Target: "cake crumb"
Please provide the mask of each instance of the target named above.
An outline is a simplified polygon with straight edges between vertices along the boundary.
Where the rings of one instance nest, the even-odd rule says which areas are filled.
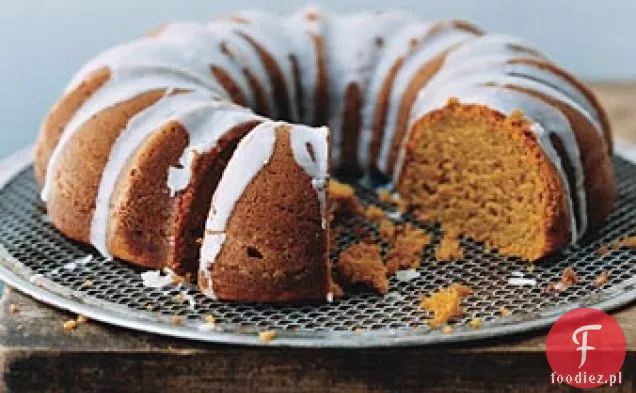
[[[568,286],[571,285],[576,284],[579,280],[579,279],[574,269],[571,266],[567,266],[562,273],[561,282]]]
[[[605,271],[602,271],[594,280],[594,285],[598,287],[601,287],[606,284],[609,280],[609,273]]]
[[[186,300],[186,295],[183,293],[179,293],[173,297],[173,301],[179,304],[181,304],[185,302]]]
[[[398,270],[411,269],[416,269],[420,267],[422,249],[431,243],[431,237],[422,230],[410,224],[406,224],[400,228],[402,233],[397,236],[393,246],[387,254],[386,258],[387,262],[386,265],[388,274],[395,274]]]
[[[464,251],[460,244],[459,232],[453,229],[446,229],[444,235],[440,243],[436,250],[435,257],[438,261],[442,262],[451,261],[462,259],[464,255]]]
[[[157,306],[150,303],[146,303],[144,307],[146,310],[150,311],[154,311],[157,307]]]
[[[478,329],[482,326],[482,322],[480,318],[478,318],[474,317],[476,318],[472,318],[469,323],[469,326],[474,329]]]
[[[636,236],[631,236],[621,240],[616,243],[614,248],[624,247],[631,248],[636,248]]]
[[[353,331],[354,333],[360,335],[358,334],[362,334],[365,330],[363,328],[357,327],[353,329]]]
[[[512,313],[512,311],[506,307],[504,306],[503,306],[499,308],[499,312],[501,316],[506,317],[511,315]]]
[[[364,214],[366,218],[370,221],[374,222],[378,222],[385,218],[385,215],[383,210],[379,207],[377,205],[371,204],[366,209]]]
[[[267,343],[271,342],[272,341],[276,338],[276,331],[274,330],[268,330],[259,333],[259,339],[264,342]]]
[[[396,232],[396,227],[393,222],[386,218],[382,218],[378,224],[378,231],[381,237],[385,240],[390,242],[394,239]]]
[[[454,328],[452,326],[446,325],[440,331],[444,334],[450,334],[454,332]]]
[[[606,255],[611,251],[607,245],[603,243],[602,243],[597,250],[597,254],[602,257]]]
[[[527,272],[532,273],[536,270],[536,265],[533,263],[529,263],[526,267]]]
[[[23,330],[23,326],[22,324],[18,324],[17,326],[16,324],[16,331],[20,331]]]
[[[204,317],[204,319],[205,323],[214,326],[216,323],[216,319],[213,315],[209,314],[206,314]]]
[[[337,263],[335,267],[338,274],[346,283],[353,284],[362,284],[372,288],[383,294],[387,293],[389,284],[387,277],[387,271],[385,265],[382,263],[380,251],[377,245],[362,243],[356,243],[343,251],[340,255]]]
[[[80,324],[86,323],[88,320],[89,319],[85,316],[79,313],[76,319],[77,323]]]
[[[440,289],[428,297],[423,298],[420,305],[421,308],[432,313],[433,317],[427,321],[430,327],[436,328],[446,323],[452,319],[463,315],[463,309],[461,305],[462,299],[470,295],[472,291],[470,287],[460,284],[452,284],[451,286]]]
[[[83,281],[81,285],[80,284],[80,289],[82,289],[89,288],[93,286],[93,282],[94,281],[86,279],[88,280]]]
[[[177,315],[173,315],[171,319],[171,323],[174,325],[178,326],[182,325],[184,321],[182,316]]]
[[[396,203],[392,193],[388,190],[384,189],[377,192],[377,197],[380,202],[390,204]]]
[[[65,331],[70,331],[76,329],[78,325],[78,323],[76,319],[69,319],[63,323],[63,327]]]
[[[330,204],[330,213],[333,215],[361,215],[364,213],[364,209],[355,194],[355,190],[351,186],[334,180],[330,180],[328,188]]]
[[[16,313],[20,312],[20,306],[17,304],[12,303],[11,305],[10,303],[10,307],[9,309],[12,314],[16,314]]]

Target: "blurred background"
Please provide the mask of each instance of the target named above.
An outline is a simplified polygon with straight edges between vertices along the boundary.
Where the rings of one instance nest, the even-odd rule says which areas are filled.
[[[41,119],[58,97],[75,70],[85,61],[102,50],[120,42],[134,38],[162,23],[174,20],[209,20],[220,14],[243,8],[263,8],[277,12],[287,12],[302,7],[306,2],[279,0],[264,2],[244,0],[221,1],[207,0],[110,0],[106,1],[52,0],[12,1],[4,0],[0,14],[0,48],[4,49],[0,61],[0,101],[3,105],[0,120],[0,158],[32,142],[36,136]],[[464,0],[368,0],[364,1],[342,0],[312,1],[319,7],[336,11],[397,8],[407,9],[425,19],[460,18],[473,21],[487,30],[502,32],[526,38],[563,66],[589,81],[621,81],[636,80],[636,21],[636,0],[534,0],[530,1],[494,0],[486,1]]]

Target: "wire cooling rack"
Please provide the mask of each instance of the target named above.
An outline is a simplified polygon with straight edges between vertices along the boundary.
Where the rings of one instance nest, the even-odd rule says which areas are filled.
[[[406,282],[391,278],[389,294],[383,296],[368,292],[353,293],[331,303],[315,305],[251,305],[218,302],[205,297],[191,284],[168,285],[158,288],[143,283],[142,270],[120,261],[106,260],[90,248],[68,240],[53,228],[38,197],[38,188],[33,176],[29,152],[24,152],[5,165],[4,178],[0,179],[0,280],[45,303],[107,323],[137,330],[208,342],[306,347],[368,347],[417,345],[474,340],[530,331],[548,326],[566,311],[579,307],[592,307],[608,311],[636,300],[636,251],[619,247],[604,253],[599,252],[600,247],[636,233],[636,166],[620,158],[614,159],[618,186],[618,199],[615,211],[601,231],[549,258],[530,271],[525,262],[486,251],[481,244],[464,238],[460,241],[465,253],[463,259],[448,263],[433,263],[435,250],[441,238],[439,227],[419,223],[409,216],[398,216],[390,207],[375,200],[375,193],[362,187],[356,189],[363,203],[376,203],[397,220],[410,221],[433,235],[433,242],[422,251],[422,264],[417,276]],[[430,316],[419,307],[420,297],[452,283],[466,284],[473,289],[473,294],[464,299],[465,316],[452,323],[454,330],[450,335],[428,327],[425,320]],[[580,281],[559,293],[546,291],[548,285],[559,281],[563,270],[572,265]],[[336,239],[339,251],[358,239],[355,231],[345,232]],[[258,332],[276,330],[276,339],[267,343],[259,339]],[[593,282],[603,271],[609,274],[609,282],[599,287]],[[378,235],[373,224],[361,221],[356,224],[367,228],[372,235]],[[467,326],[474,317],[482,322],[479,330]],[[512,313],[504,317],[500,311],[503,306]],[[519,278],[528,285],[511,284]],[[209,323],[212,315],[216,323]]]

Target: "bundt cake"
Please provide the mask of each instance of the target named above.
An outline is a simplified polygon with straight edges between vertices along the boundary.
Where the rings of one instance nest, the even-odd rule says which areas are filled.
[[[348,175],[383,176],[390,180],[420,219],[435,222],[481,241],[507,255],[536,260],[554,252],[601,225],[611,211],[615,192],[611,161],[612,142],[607,117],[593,94],[581,83],[521,39],[485,32],[465,21],[422,22],[408,12],[366,12],[347,15],[326,14],[310,7],[285,18],[259,11],[242,11],[207,24],[175,23],[159,27],[143,37],[105,52],[83,66],[45,119],[36,147],[35,171],[52,224],[68,237],[94,246],[100,253],[149,268],[169,267],[179,274],[196,276],[203,292],[224,300],[267,302],[322,300],[328,297],[330,277],[326,185],[331,171]]]

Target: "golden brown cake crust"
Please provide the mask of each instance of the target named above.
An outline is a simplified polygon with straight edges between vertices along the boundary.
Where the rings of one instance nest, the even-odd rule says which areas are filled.
[[[91,95],[106,83],[111,78],[111,71],[107,68],[103,68],[94,72],[84,81],[72,91],[66,95],[52,108],[42,124],[40,133],[36,144],[34,168],[36,178],[41,186],[44,182],[48,161],[58,142],[66,126],[71,120],[75,113]]]
[[[226,227],[226,238],[220,252],[212,266],[214,292],[219,299],[250,302],[324,301],[329,290],[328,241],[328,232],[322,228],[320,206],[310,178],[296,162],[292,154],[289,127],[279,126],[276,131],[277,136],[272,157],[247,187],[236,204]],[[207,284],[207,280],[200,278],[199,283],[204,289]]]
[[[102,111],[98,116],[94,116],[78,129],[68,141],[59,156],[52,174],[47,176],[53,176],[52,181],[54,185],[51,189],[51,194],[47,204],[49,216],[53,225],[70,238],[84,242],[90,242],[90,227],[98,189],[103,169],[106,165],[112,146],[116,139],[125,128],[130,118],[145,108],[156,102],[164,95],[164,91],[152,91],[115,105]]]

